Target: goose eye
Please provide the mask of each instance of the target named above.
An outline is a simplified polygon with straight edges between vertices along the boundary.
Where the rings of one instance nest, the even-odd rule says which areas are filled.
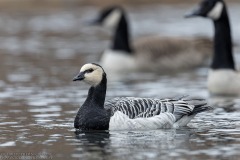
[[[90,69],[89,69],[84,72],[89,73],[90,73],[94,71],[92,68]]]

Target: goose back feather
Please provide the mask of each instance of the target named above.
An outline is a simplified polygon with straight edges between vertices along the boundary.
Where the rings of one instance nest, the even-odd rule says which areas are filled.
[[[125,129],[129,128],[130,129],[143,129],[147,127],[152,129],[167,128],[175,127],[176,128],[186,125],[196,114],[204,111],[210,108],[207,104],[205,100],[201,99],[158,99],[145,98],[125,97],[119,97],[106,101],[105,106],[105,110],[110,110],[111,114],[110,125],[110,129],[114,130]],[[117,124],[121,124],[121,128],[119,125]]]

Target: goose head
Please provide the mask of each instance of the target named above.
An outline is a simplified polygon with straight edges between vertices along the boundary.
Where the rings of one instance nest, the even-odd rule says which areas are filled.
[[[102,80],[105,75],[106,77],[106,75],[103,69],[100,65],[93,63],[89,63],[84,65],[83,65],[80,70],[81,71],[77,74],[78,75],[74,77],[73,81],[83,81],[87,83],[92,86],[97,86]]]
[[[90,24],[95,25],[100,25],[106,28],[111,29],[115,29],[118,25],[121,19],[124,15],[124,12],[122,8],[118,6],[113,6],[105,8],[101,11],[100,12],[97,18],[91,22],[90,23]]]
[[[198,16],[209,18],[213,20],[218,20],[221,16],[223,12],[225,5],[224,1],[222,0],[202,0],[199,5],[196,9],[189,13],[184,16],[187,18]]]

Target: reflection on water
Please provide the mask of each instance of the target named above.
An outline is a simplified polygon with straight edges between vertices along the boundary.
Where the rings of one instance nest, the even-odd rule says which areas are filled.
[[[163,97],[173,97],[177,95],[187,94],[207,98],[215,108],[212,112],[202,113],[196,116],[194,120],[185,128],[177,130],[173,129],[166,130],[106,132],[76,132],[73,128],[73,120],[80,104],[85,100],[88,88],[84,83],[72,83],[72,78],[78,71],[81,65],[90,61],[96,61],[99,54],[108,44],[109,37],[101,30],[83,25],[84,21],[93,17],[96,10],[92,6],[75,10],[62,10],[51,12],[26,12],[22,13],[4,12],[0,14],[0,78],[0,134],[0,159],[8,153],[32,153],[32,156],[39,156],[57,159],[112,159],[238,159],[240,146],[240,97],[211,97],[206,90],[206,84],[207,68],[201,68],[186,72],[169,75],[155,75],[151,73],[138,74],[131,74],[126,81],[109,82],[107,98],[118,96]],[[179,35],[183,36],[200,34],[211,35],[212,31],[203,27],[210,22],[200,19],[187,21],[180,18],[191,6],[185,5],[178,6],[142,6],[137,9],[129,7],[130,15],[134,36],[138,37],[146,34],[163,33],[170,36]],[[239,14],[239,5],[231,5],[231,10],[234,38],[237,43],[240,37],[238,16]],[[240,54],[236,54],[236,60],[240,65]],[[240,49],[236,47],[236,53],[240,53]]]

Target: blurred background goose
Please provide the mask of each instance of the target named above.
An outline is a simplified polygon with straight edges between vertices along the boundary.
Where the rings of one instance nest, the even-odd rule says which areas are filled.
[[[188,17],[192,17],[199,16],[209,18],[213,21],[215,30],[214,41],[214,52],[212,61],[210,69],[208,76],[208,88],[210,92],[214,94],[227,95],[240,95],[240,73],[236,69],[232,51],[232,44],[231,31],[227,8],[226,3],[222,0],[203,0],[200,4],[198,8],[185,16]]]
[[[89,90],[87,98],[83,104],[80,108],[77,114],[74,122],[74,126],[76,129],[87,130],[137,130],[148,129],[171,128],[173,127],[176,128],[187,125],[188,123],[196,114],[210,109],[205,100],[201,99],[184,99],[184,97],[177,99],[161,99],[126,97],[120,97],[109,100],[105,103],[106,92],[107,88],[107,76],[105,72],[101,66],[97,64],[93,63],[88,63],[81,67],[79,74],[72,81],[84,81],[91,86]]]
[[[109,72],[122,72],[138,70],[144,71],[165,72],[172,72],[181,70],[190,69],[202,65],[209,56],[211,52],[212,42],[207,38],[202,37],[192,38],[184,38],[180,37],[174,38],[167,37],[163,38],[157,36],[153,37],[149,37],[137,40],[134,44],[134,48],[131,46],[127,15],[123,8],[118,6],[112,6],[106,8],[102,10],[97,18],[90,23],[93,24],[97,24],[102,26],[115,33],[114,34],[111,46],[109,49],[105,50],[101,57],[100,62],[105,69]]]

